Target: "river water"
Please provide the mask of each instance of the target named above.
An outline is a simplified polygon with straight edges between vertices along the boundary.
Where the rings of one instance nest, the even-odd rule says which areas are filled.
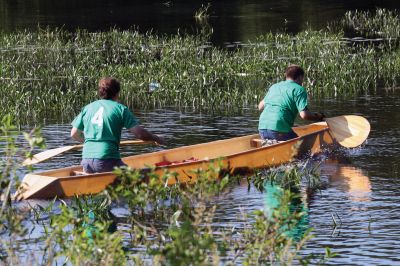
[[[400,150],[400,116],[398,112],[400,103],[400,92],[387,92],[382,89],[375,95],[364,95],[345,100],[327,99],[311,99],[311,109],[322,111],[329,116],[348,114],[362,115],[370,121],[372,129],[367,143],[360,148],[340,151],[340,156],[323,155],[313,159],[321,164],[320,168],[325,187],[307,199],[307,226],[314,228],[314,237],[308,244],[305,253],[322,252],[324,247],[329,247],[339,255],[329,263],[340,265],[389,265],[400,264],[400,254],[396,251],[400,244],[400,187],[399,180],[400,170],[398,154]],[[113,26],[123,29],[138,26],[141,31],[152,29],[161,33],[173,34],[178,31],[195,32],[201,27],[193,18],[194,13],[204,1],[131,1],[126,0],[110,1],[105,0],[67,1],[33,0],[28,2],[0,0],[0,30],[9,32],[21,29],[35,29],[37,24],[62,27],[68,30],[83,28],[90,30],[103,30]],[[391,8],[400,8],[399,0],[387,1],[362,0],[352,1],[339,0],[335,1],[309,0],[289,1],[233,1],[212,1],[211,16],[208,22],[214,30],[212,39],[214,43],[252,40],[264,32],[282,30],[296,33],[309,25],[319,28],[340,17],[348,10],[361,9],[372,9],[376,6]],[[170,148],[255,133],[259,114],[254,104],[238,114],[230,115],[206,112],[181,111],[171,108],[135,112],[145,127],[165,137]],[[244,210],[248,212],[265,207],[266,196],[252,188],[248,191],[247,184],[233,188],[225,197],[220,199],[217,215],[217,226],[233,226]],[[43,132],[49,149],[73,143],[69,140],[70,121],[61,118],[56,121],[46,122]],[[80,163],[79,153],[70,152],[38,165],[38,169],[53,169]],[[122,147],[123,156],[158,150],[159,146]],[[117,217],[121,210],[113,210]],[[123,138],[130,138],[125,132]]]
[[[372,129],[368,140],[361,148],[341,150],[338,154],[324,154],[312,159],[315,163],[321,163],[320,169],[324,188],[307,198],[307,227],[312,227],[315,236],[308,244],[305,253],[322,253],[324,247],[329,247],[339,255],[329,262],[340,265],[363,265],[367,264],[386,265],[400,263],[400,255],[396,249],[400,244],[400,214],[400,190],[399,177],[400,171],[398,154],[400,147],[399,136],[399,115],[396,111],[400,103],[400,92],[380,92],[374,96],[362,96],[347,100],[311,100],[311,109],[324,111],[328,116],[348,114],[362,115],[370,121]],[[141,112],[135,112],[145,127],[166,137],[169,148],[256,133],[259,113],[254,105],[244,110],[242,115],[223,115],[176,110],[172,108]],[[251,188],[249,192],[246,181],[242,186],[233,187],[229,193],[219,199],[215,225],[223,227],[228,226],[234,227],[239,218],[253,210],[265,208],[266,195]],[[49,149],[73,143],[68,138],[70,127],[66,122],[61,124],[49,124],[43,130]],[[53,169],[80,163],[79,153],[70,152],[38,165],[38,169]],[[144,146],[140,147],[122,147],[122,155],[125,156],[162,149],[154,146]],[[124,211],[116,208],[114,214],[123,215]],[[125,131],[123,138],[130,138]]]

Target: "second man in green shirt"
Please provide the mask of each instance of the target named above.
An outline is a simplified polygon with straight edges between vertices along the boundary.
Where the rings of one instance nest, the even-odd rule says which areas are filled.
[[[304,70],[296,65],[290,65],[285,72],[285,76],[286,80],[272,85],[264,98],[259,104],[259,108],[262,112],[259,119],[259,131],[260,135],[263,140],[283,141],[298,137],[292,129],[294,121],[298,114],[303,120],[322,121],[325,116],[321,113],[313,113],[308,110],[307,92],[302,85],[304,77]]]

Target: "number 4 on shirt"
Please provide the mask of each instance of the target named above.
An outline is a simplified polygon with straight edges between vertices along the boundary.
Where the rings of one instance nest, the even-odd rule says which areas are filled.
[[[103,106],[99,108],[99,109],[94,115],[91,120],[91,123],[94,124],[99,125],[97,126],[102,127],[103,125],[103,116],[104,108]]]

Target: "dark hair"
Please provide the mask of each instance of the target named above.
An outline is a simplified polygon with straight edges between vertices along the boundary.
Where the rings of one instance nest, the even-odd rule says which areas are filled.
[[[300,77],[303,76],[304,78],[304,70],[300,67],[297,65],[289,65],[285,71],[285,77],[290,79],[295,80]]]
[[[98,86],[98,93],[101,98],[106,99],[112,99],[119,93],[120,89],[120,82],[115,79],[110,77],[107,77],[100,79]]]

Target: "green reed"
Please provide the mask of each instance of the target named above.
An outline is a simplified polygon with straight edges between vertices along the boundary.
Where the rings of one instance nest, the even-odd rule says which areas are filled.
[[[209,45],[207,34],[189,35],[158,36],[150,32],[141,34],[134,30],[122,31],[112,29],[108,31],[92,33],[82,30],[72,33],[56,29],[40,29],[36,32],[0,33],[0,110],[4,113],[12,113],[27,122],[60,117],[71,119],[83,106],[96,98],[97,81],[104,76],[114,76],[122,82],[121,101],[130,107],[147,108],[172,106],[177,107],[209,108],[222,110],[253,106],[264,96],[267,87],[273,83],[283,79],[283,72],[288,64],[299,64],[306,69],[305,86],[313,97],[351,97],[358,94],[374,92],[379,85],[387,88],[399,86],[399,75],[397,69],[400,63],[400,53],[396,46],[385,43],[378,46],[351,44],[343,40],[343,32],[306,30],[296,35],[282,33],[261,35],[256,41],[242,44],[233,50]],[[159,83],[159,89],[149,93],[149,84],[154,82]],[[387,17],[394,18],[394,14],[386,12]]]
[[[380,8],[375,9],[377,10],[371,11],[348,11],[341,20],[340,23],[345,29],[355,34],[359,34],[363,36],[375,38],[381,38],[396,39],[400,37],[400,17],[398,11],[394,11]]]

